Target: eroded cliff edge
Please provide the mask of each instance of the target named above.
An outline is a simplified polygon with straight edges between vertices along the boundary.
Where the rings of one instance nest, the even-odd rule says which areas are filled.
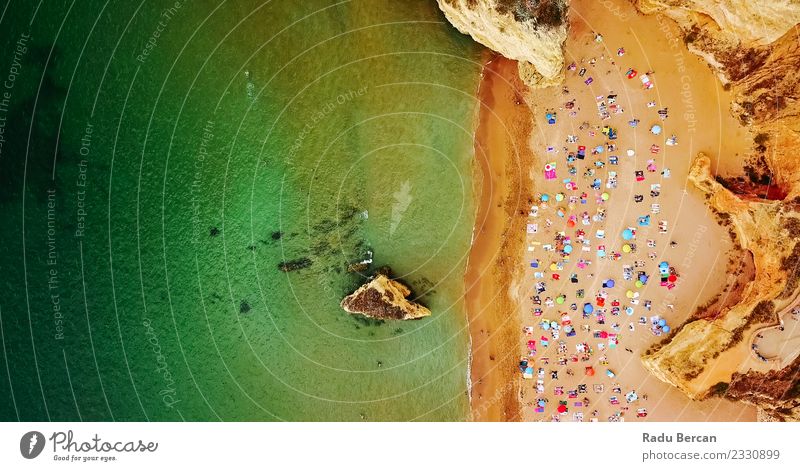
[[[437,0],[440,8],[448,19],[460,32],[470,35],[478,42],[508,58],[519,61],[519,75],[527,85],[536,88],[560,84],[563,80],[564,57],[563,48],[567,37],[569,0]]]
[[[797,241],[800,224],[800,213],[794,201],[769,201],[741,197],[722,186],[711,172],[711,158],[701,153],[690,170],[689,181],[703,193],[710,208],[729,229],[737,250],[751,252],[755,266],[755,276],[744,288],[736,303],[722,308],[706,317],[691,319],[677,330],[667,343],[657,346],[643,358],[644,365],[663,381],[673,384],[693,398],[702,398],[708,391],[707,378],[703,378],[707,368],[713,367],[715,378],[729,379],[741,364],[749,358],[748,335],[757,327],[777,323],[776,312],[794,303],[797,295],[796,259],[791,254],[800,248]],[[736,348],[740,349],[727,361],[715,361],[721,354]]]

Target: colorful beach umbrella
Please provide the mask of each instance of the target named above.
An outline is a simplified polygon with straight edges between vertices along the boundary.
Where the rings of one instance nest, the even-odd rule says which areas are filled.
[[[624,229],[622,233],[622,238],[625,240],[631,240],[633,237],[633,232],[629,229]]]

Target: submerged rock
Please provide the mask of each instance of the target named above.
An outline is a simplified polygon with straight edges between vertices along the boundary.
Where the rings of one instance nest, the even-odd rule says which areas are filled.
[[[308,258],[304,257],[279,263],[278,267],[281,271],[285,272],[289,272],[302,269],[307,268],[311,266],[313,262]]]
[[[246,314],[250,312],[251,311],[251,307],[249,303],[248,302],[243,300],[240,304],[240,314]]]
[[[345,297],[341,302],[342,308],[347,312],[353,314],[361,314],[368,317],[385,320],[406,320],[417,319],[431,315],[431,311],[427,308],[406,298],[411,292],[409,288],[398,281],[390,279],[384,274],[378,274],[351,294]]]
[[[367,270],[371,265],[373,261],[373,254],[372,250],[367,250],[367,255],[363,260],[349,264],[347,268],[347,272],[362,272]]]

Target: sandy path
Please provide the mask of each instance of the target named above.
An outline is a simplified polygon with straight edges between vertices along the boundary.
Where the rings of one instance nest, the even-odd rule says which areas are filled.
[[[485,67],[479,93],[481,105],[475,139],[476,177],[480,199],[467,270],[465,275],[466,301],[472,347],[471,375],[472,379],[472,419],[484,421],[511,421],[519,419],[518,386],[515,370],[519,337],[519,315],[514,294],[520,273],[525,213],[519,210],[527,208],[531,182],[529,174],[533,157],[526,143],[532,122],[529,108],[520,101],[524,87],[518,79],[516,63],[501,57],[496,57]]]
[[[748,346],[755,345],[759,353],[769,361],[762,361],[757,357],[755,349],[750,349],[751,366],[753,370],[764,372],[773,369],[781,369],[791,364],[800,353],[800,292],[775,316],[779,319],[778,325],[769,326],[757,329],[749,338]],[[756,362],[757,366],[752,366],[752,361]]]

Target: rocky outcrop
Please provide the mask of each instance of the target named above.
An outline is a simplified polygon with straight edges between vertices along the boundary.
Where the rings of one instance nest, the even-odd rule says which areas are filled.
[[[384,320],[406,320],[417,319],[431,315],[431,311],[422,305],[407,299],[411,292],[409,288],[398,281],[391,279],[384,274],[378,274],[351,294],[345,297],[341,302],[342,308],[347,312],[353,314],[360,314],[372,318]]]
[[[662,13],[672,18],[684,27],[690,26],[706,16],[715,22],[722,33],[747,45],[762,44],[769,44],[780,38],[791,28],[800,22],[800,2],[793,0],[633,0],[638,9],[647,14]]]
[[[795,301],[800,278],[796,267],[800,254],[800,160],[795,157],[800,148],[800,74],[795,73],[800,60],[800,48],[797,42],[800,2],[790,0],[630,0],[644,13],[662,14],[676,21],[683,31],[687,48],[705,59],[733,94],[732,113],[753,132],[760,167],[766,167],[771,183],[781,187],[782,199],[772,201],[730,191],[721,184],[724,180],[713,175],[708,157],[699,155],[688,179],[704,193],[710,207],[728,228],[739,249],[751,251],[755,266],[755,277],[744,289],[737,303],[723,308],[711,318],[690,320],[667,341],[654,347],[643,359],[645,366],[663,381],[673,384],[694,399],[708,395],[709,377],[719,378],[721,386],[730,383],[728,396],[755,404],[774,417],[797,417],[796,402],[787,402],[785,392],[797,386],[778,379],[777,375],[797,375],[800,363],[796,362],[785,371],[757,372],[736,371],[750,353],[748,348],[735,349],[757,326],[770,323],[769,315]],[[777,380],[775,388],[759,387],[757,382]],[[725,354],[725,361],[713,360]]]
[[[794,247],[786,242],[800,234],[792,234],[792,230],[800,221],[800,213],[781,201],[748,200],[734,194],[717,182],[711,171],[711,158],[700,153],[690,170],[688,181],[703,192],[710,207],[722,223],[730,229],[732,238],[739,249],[751,252],[755,266],[755,278],[745,287],[738,303],[724,308],[711,319],[698,319],[688,322],[664,345],[658,346],[642,359],[645,366],[658,378],[675,386],[694,398],[704,397],[708,388],[694,380],[702,374],[707,366],[713,364],[717,373],[724,373],[724,368],[729,368],[728,375],[734,374],[739,362],[718,363],[712,361],[722,353],[745,340],[745,333],[756,326],[774,322],[774,304],[769,313],[764,314],[763,302],[786,297],[791,293],[785,293],[792,272],[786,268],[785,257]]]
[[[773,419],[785,421],[800,421],[800,377],[797,373],[800,369],[800,357],[790,365],[780,370],[770,371],[765,373],[749,372],[745,374],[735,373],[730,383],[725,388],[724,396],[730,399],[746,401],[756,405]]]
[[[721,81],[730,88],[734,96],[732,111],[742,123],[753,127],[754,134],[766,135],[764,154],[771,156],[769,164],[782,185],[800,189],[800,164],[795,156],[800,140],[800,74],[795,73],[800,60],[800,45],[797,40],[800,29],[800,2],[793,0],[762,0],[755,2],[748,0],[631,0],[642,13],[658,13],[675,20],[684,32],[684,40],[690,50],[704,58],[717,73]]]
[[[437,0],[440,8],[448,19],[460,32],[470,35],[478,42],[508,58],[519,61],[520,77],[531,87],[544,87],[560,84],[563,79],[564,58],[563,47],[567,37],[568,20],[567,16],[569,0]]]
[[[769,134],[777,157],[793,157],[795,149],[786,144],[797,144],[800,131],[800,74],[795,73],[800,59],[800,46],[797,40],[800,29],[800,2],[793,0],[761,0],[757,2],[749,0],[631,0],[641,12],[662,14],[676,21],[684,33],[684,38],[689,50],[705,58],[716,71],[722,82],[731,88],[734,94],[733,113],[745,124],[753,126],[755,131]],[[792,155],[785,152],[789,148]]]

